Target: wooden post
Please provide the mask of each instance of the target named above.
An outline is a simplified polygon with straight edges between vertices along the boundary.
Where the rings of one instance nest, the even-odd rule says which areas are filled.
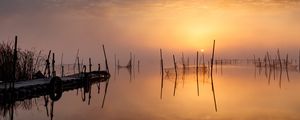
[[[184,53],[182,51],[182,61],[183,67],[183,71],[185,71],[185,66],[186,68],[185,64]]]
[[[286,56],[286,64],[285,62],[286,67],[286,71],[288,82],[290,81],[289,77],[288,68],[288,53]]]
[[[55,53],[53,53],[52,64],[52,77],[55,77],[56,76],[55,65]]]
[[[298,68],[299,66],[298,70],[300,73],[300,49],[299,52],[299,57],[298,61],[299,63]]]
[[[163,77],[164,74],[164,70],[163,63],[162,50],[160,48],[160,55],[161,61],[160,59],[161,67],[161,73]]]
[[[102,45],[104,55],[105,59],[106,69],[109,74],[109,67],[108,66],[106,54],[104,45]]]
[[[254,65],[256,68],[256,59],[255,55],[252,56],[254,57],[253,60]]]
[[[189,68],[189,65],[190,64],[189,61],[189,56],[187,59],[187,69],[188,67]],[[188,71],[189,73],[189,71],[190,70],[188,68]]]
[[[130,68],[130,72],[131,71],[132,65],[132,59],[133,61],[132,57],[132,53],[130,51],[130,61],[129,66],[126,66]]]
[[[176,65],[177,67],[175,57],[173,53],[173,58],[175,71],[175,80],[174,89],[173,96],[175,96],[176,89],[177,85],[177,69]]]
[[[223,64],[223,60],[221,58],[221,76],[223,72],[222,68]]]
[[[91,62],[91,58],[89,58],[89,72],[93,71],[91,70],[92,68],[91,69],[92,65]]]
[[[140,60],[138,60],[138,73],[140,70]]]
[[[78,71],[78,75],[81,73],[80,64],[79,56],[78,55],[77,60]]]
[[[115,69],[116,71],[117,65],[116,54],[114,54],[114,59]]]
[[[266,69],[267,65],[267,56],[265,55],[263,60],[264,62],[264,66]]]
[[[64,77],[64,72],[63,59],[63,54],[62,52],[61,59],[61,77]]]
[[[210,71],[211,81],[213,94],[215,107],[215,111],[217,112],[217,105],[216,100],[214,87],[213,76],[212,71],[213,73],[213,65],[214,63],[213,64],[214,60],[215,44],[215,39],[213,43],[213,48],[211,62],[211,73]]]
[[[98,65],[98,71],[102,70],[101,69],[101,67],[99,63]]]
[[[163,85],[164,69],[163,64],[162,50],[161,48],[160,51],[160,55],[161,61],[160,59],[161,67],[161,90],[160,99],[162,99]],[[138,65],[139,67],[139,63],[138,61]]]
[[[286,69],[288,69],[288,55],[287,53],[285,63]]]
[[[61,77],[64,77],[64,66],[61,66]]]
[[[203,71],[205,68],[205,64],[204,57],[204,53],[202,51],[202,63]]]
[[[268,62],[269,68],[271,64],[269,53],[267,51],[267,56]]]
[[[211,69],[211,74],[210,72],[212,78],[213,65],[214,63],[214,55],[215,45],[215,41],[214,39],[213,45],[213,49],[211,61],[211,67],[210,65]]]
[[[198,74],[198,65],[199,59],[198,61],[199,56],[198,58],[199,54],[197,50],[196,61],[196,73],[197,87],[197,94],[199,97],[199,87]]]
[[[16,35],[15,38],[15,43],[14,50],[13,63],[13,67],[12,80],[12,84],[9,85],[11,86],[9,87],[14,88],[14,86],[16,78],[16,66],[18,57],[17,54],[17,40],[18,42],[17,38],[18,39]]]
[[[49,53],[49,58],[47,62],[48,62],[47,65],[48,63],[47,69],[46,67],[47,71],[48,77],[51,77],[51,71],[50,64],[50,60],[51,52],[49,52],[50,54]]]
[[[279,48],[277,52],[280,65],[280,70],[282,70],[282,65],[280,55]]]
[[[48,54],[48,56],[46,60],[46,64],[44,72],[44,76],[48,75],[48,78],[50,76],[49,65],[50,67],[50,63],[49,59],[50,61],[51,49]]]
[[[135,69],[135,57],[136,57],[134,53],[133,57],[132,66],[133,72]]]
[[[79,56],[79,49],[77,49],[77,54],[76,52],[75,60],[73,68],[74,74],[76,73],[76,61],[79,61],[77,60]],[[80,73],[80,72],[79,71],[79,73]]]

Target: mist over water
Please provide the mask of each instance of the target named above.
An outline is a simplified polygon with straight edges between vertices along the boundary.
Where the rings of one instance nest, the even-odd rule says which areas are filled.
[[[80,49],[80,55],[87,60],[89,56],[95,59],[99,56],[100,45],[105,44],[111,56],[115,53],[119,56],[125,58],[130,52],[134,52],[137,56],[153,58],[157,51],[161,48],[179,53],[183,52],[191,54],[196,51],[202,49],[210,51],[212,41],[216,39],[217,43],[216,48],[220,57],[252,57],[252,54],[265,54],[265,52],[275,50],[279,48],[283,51],[295,56],[299,48],[299,39],[300,37],[298,33],[300,26],[299,22],[300,18],[299,2],[287,0],[285,1],[241,1],[237,0],[225,1],[220,0],[210,1],[201,0],[197,1],[137,1],[133,0],[123,1],[116,0],[110,1],[64,1],[60,0],[54,1],[41,1],[33,0],[25,1],[17,0],[13,1],[7,0],[2,0],[0,7],[0,41],[12,41],[15,35],[19,36],[19,44],[21,48],[26,49],[36,48],[37,51],[42,50],[46,53],[50,49],[54,51],[58,54],[64,53],[66,62],[71,63],[77,49]]]
[[[53,120],[68,119],[73,119],[77,120],[84,119],[106,119],[110,120],[123,119],[164,119],[168,120],[177,119],[198,119],[221,120],[230,119],[237,120],[241,119],[250,120],[266,119],[281,120],[281,119],[290,120],[299,119],[298,110],[300,96],[296,93],[299,89],[300,83],[296,80],[300,78],[299,71],[289,70],[289,81],[284,71],[280,79],[278,70],[275,76],[271,72],[271,81],[265,74],[264,68],[255,68],[252,64],[234,65],[216,65],[214,71],[214,84],[218,110],[217,113],[214,108],[213,95],[209,74],[200,70],[199,75],[199,97],[197,94],[197,90],[195,68],[192,67],[183,72],[179,66],[178,73],[176,95],[173,97],[174,81],[175,83],[174,69],[166,63],[166,73],[164,77],[164,85],[162,93],[162,98],[160,98],[161,77],[159,71],[159,64],[145,65],[141,65],[139,69],[135,67],[134,73],[131,74],[126,68],[117,69],[111,68],[111,76],[107,93],[103,108],[101,108],[106,86],[104,82],[91,85],[91,98],[88,93],[83,93],[83,88],[81,89],[64,92],[62,97],[54,103]],[[15,119],[50,119],[47,113],[43,97],[17,102]],[[84,94],[86,97],[85,101],[82,99]],[[24,110],[25,105],[29,106]],[[49,110],[52,109],[48,104]]]
[[[47,94],[23,99],[15,102],[0,100],[0,120],[6,120],[13,116],[15,120],[31,119],[36,120],[50,119],[57,120],[71,119],[76,120],[88,119],[92,120],[96,119],[115,120],[123,119],[138,120],[177,120],[185,119],[196,120],[200,119],[211,120],[299,120],[299,103],[300,97],[297,93],[300,89],[299,55],[300,43],[300,2],[293,0],[249,0],[245,1],[237,0],[145,0],[17,0],[0,0],[0,42],[13,43],[14,37],[18,35],[18,48],[30,50],[37,52],[42,51],[42,56],[46,57],[50,49],[55,55],[57,77],[61,76],[63,64],[66,75],[75,74],[70,78],[80,79],[71,86],[66,86],[73,90],[63,91],[61,98],[56,101],[46,99]],[[78,77],[78,66],[89,68],[89,58],[91,58],[92,70],[98,71],[98,63],[102,72],[106,74],[106,68],[102,45],[105,45],[110,75],[108,80],[96,80],[90,83],[88,79]],[[214,39],[216,44],[213,69],[210,71],[210,64]],[[6,92],[0,79],[0,97],[6,96]],[[164,69],[161,69],[160,49],[161,49]],[[27,81],[18,81],[18,85],[31,84]],[[199,72],[197,69],[197,52],[199,53]],[[45,68],[45,59],[40,66],[42,72]],[[172,61],[174,56],[176,62]]]

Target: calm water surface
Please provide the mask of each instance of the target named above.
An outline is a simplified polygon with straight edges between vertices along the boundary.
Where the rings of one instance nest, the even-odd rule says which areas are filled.
[[[174,88],[175,78],[173,68],[165,74],[163,87],[161,95],[161,76],[159,70],[159,64],[153,65],[141,66],[139,71],[135,69],[130,77],[128,69],[111,70],[112,74],[107,88],[106,97],[103,103],[105,92],[106,82],[102,82],[98,90],[99,84],[93,84],[90,99],[88,93],[85,94],[86,98],[84,101],[82,90],[76,90],[64,92],[62,97],[58,101],[53,103],[53,107],[51,107],[51,99],[48,104],[48,115],[47,108],[43,97],[19,102],[16,103],[16,108],[14,112],[14,120],[36,120],[51,119],[51,110],[53,110],[53,119],[56,120],[96,120],[100,119],[111,120],[172,120],[176,119],[193,120],[274,120],[300,120],[300,93],[299,95],[300,87],[300,72],[288,70],[289,80],[285,70],[282,72],[280,81],[280,71],[272,72],[257,69],[249,65],[226,65],[221,68],[220,66],[213,70],[214,85],[217,111],[215,109],[214,99],[212,90],[211,81],[207,73],[200,72],[198,80],[199,86],[199,97],[197,93],[197,82],[194,68],[187,70],[184,74],[179,70],[176,89],[174,97]],[[2,115],[1,119],[9,119],[8,114]]]

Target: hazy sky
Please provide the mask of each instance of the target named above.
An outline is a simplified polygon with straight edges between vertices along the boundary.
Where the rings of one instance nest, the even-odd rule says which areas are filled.
[[[0,0],[0,41],[12,40],[14,35],[18,35],[20,39],[20,47],[28,49],[35,48],[38,50],[44,50],[44,53],[50,49],[54,50],[58,54],[64,53],[66,61],[72,61],[78,47],[81,55],[86,58],[90,56],[93,57],[102,55],[100,45],[105,44],[111,56],[115,53],[118,55],[128,56],[129,52],[132,51],[141,57],[148,55],[158,55],[159,48],[172,52],[193,52],[202,48],[210,52],[212,42],[215,38],[217,46],[217,55],[221,57],[230,56],[236,56],[251,57],[253,53],[263,54],[268,50],[274,50],[279,47],[284,53],[296,54],[300,46],[300,2],[297,0],[144,0],[41,0]]]

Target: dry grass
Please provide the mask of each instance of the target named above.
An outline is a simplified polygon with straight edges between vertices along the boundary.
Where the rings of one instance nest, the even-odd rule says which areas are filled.
[[[26,80],[31,79],[34,72],[34,61],[35,53],[32,51],[18,49],[17,51],[18,61],[17,59],[16,70],[16,75],[15,73],[16,80]],[[4,42],[0,43],[0,81],[8,81],[13,79],[13,74],[12,76],[13,70],[13,53],[14,49],[11,43],[7,43]]]

